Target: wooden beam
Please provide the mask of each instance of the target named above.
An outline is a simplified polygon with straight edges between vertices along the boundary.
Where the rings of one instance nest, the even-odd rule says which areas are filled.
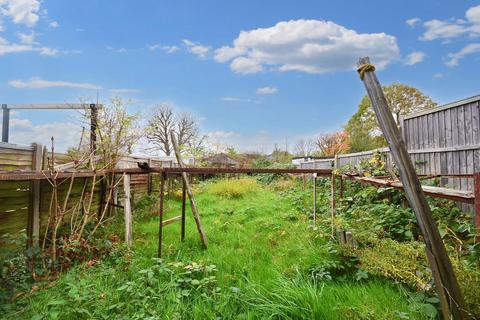
[[[10,109],[89,109],[90,105],[88,104],[74,103],[67,103],[59,104],[52,103],[48,104],[11,104],[5,105]]]
[[[165,226],[177,221],[180,221],[182,217],[181,215],[177,216],[176,216],[162,221],[162,225]]]
[[[202,226],[201,220],[198,212],[193,194],[186,172],[182,172],[182,176],[190,202],[190,205],[195,222],[203,245],[206,249],[208,245],[207,238]],[[184,164],[182,159],[176,137],[175,132],[171,131],[170,133],[172,143],[179,167],[184,169]]]
[[[442,312],[445,319],[467,319],[467,315],[464,300],[451,264],[438,229],[426,199],[425,195],[406,147],[388,105],[383,91],[368,57],[359,59],[358,70],[372,104],[377,120],[390,148],[393,158],[397,165],[407,198],[417,218],[418,224],[423,236],[426,247],[427,255],[435,282],[435,287],[440,300]]]
[[[124,179],[123,183],[124,187],[124,209],[125,231],[125,240],[128,245],[132,245],[132,224],[131,203],[130,180],[130,175],[128,174],[124,174]]]

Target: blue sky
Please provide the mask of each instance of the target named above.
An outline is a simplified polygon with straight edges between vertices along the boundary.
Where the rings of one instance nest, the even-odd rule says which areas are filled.
[[[200,121],[202,130],[213,141],[246,150],[269,152],[276,143],[284,147],[286,137],[292,150],[295,140],[339,129],[356,110],[364,89],[353,67],[358,57],[368,54],[379,68],[378,74],[383,84],[402,82],[419,88],[439,103],[446,103],[480,93],[478,75],[480,56],[480,3],[473,1],[158,1],[76,1],[0,0],[0,75],[1,103],[32,103],[94,101],[98,95],[102,102],[114,95],[133,100],[129,110],[147,115],[150,108],[159,103],[170,103],[175,109],[191,111]],[[80,128],[77,112],[69,111],[23,111],[12,114],[11,142],[25,144],[35,141],[47,143],[50,135],[54,134],[60,149],[76,142]]]

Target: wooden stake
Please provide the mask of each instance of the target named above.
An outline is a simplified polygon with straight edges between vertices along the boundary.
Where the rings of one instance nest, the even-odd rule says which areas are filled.
[[[475,216],[475,221],[477,232],[476,242],[480,242],[480,172],[476,172],[475,174],[474,172],[474,188],[475,202],[474,206]]]
[[[182,207],[181,218],[182,216],[181,223],[181,241],[184,241],[185,236],[185,232],[186,214],[186,188],[185,183],[182,179]]]
[[[161,258],[162,252],[163,229],[163,219],[164,211],[163,213],[164,201],[164,195],[165,181],[166,175],[165,173],[161,173],[160,181],[159,210],[159,237],[158,248],[158,252],[157,254],[158,258]]]
[[[186,173],[182,171],[182,176],[186,189],[186,191],[189,197],[192,212],[202,243],[206,249],[208,245],[207,239],[202,226],[200,217],[198,213],[195,201],[191,187]],[[185,166],[182,160],[177,140],[175,133],[171,130],[171,139],[179,167],[182,168]]]
[[[400,132],[388,107],[383,91],[368,57],[359,59],[358,65],[360,75],[363,81],[381,129],[387,141],[394,159],[397,165],[407,198],[415,214],[426,245],[427,256],[436,285],[436,290],[440,300],[443,315],[445,319],[467,319],[467,312],[462,294],[441,237],[420,183]]]
[[[132,223],[131,204],[130,200],[131,196],[130,187],[130,175],[125,173],[123,182],[124,186],[124,195],[125,199],[124,208],[125,232],[125,242],[129,245],[133,244],[132,243]]]

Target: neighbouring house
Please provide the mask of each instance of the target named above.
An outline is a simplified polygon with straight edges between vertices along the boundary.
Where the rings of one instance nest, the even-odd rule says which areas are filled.
[[[232,157],[224,153],[220,153],[207,157],[203,158],[202,161],[203,162],[209,167],[230,168],[236,168],[240,167],[240,162]]]

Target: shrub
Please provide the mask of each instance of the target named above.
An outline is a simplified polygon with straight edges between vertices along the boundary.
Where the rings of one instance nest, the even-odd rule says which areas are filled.
[[[258,188],[258,184],[256,180],[252,178],[242,178],[237,180],[221,180],[207,186],[206,189],[207,193],[227,198],[239,198],[250,192],[254,191]]]

